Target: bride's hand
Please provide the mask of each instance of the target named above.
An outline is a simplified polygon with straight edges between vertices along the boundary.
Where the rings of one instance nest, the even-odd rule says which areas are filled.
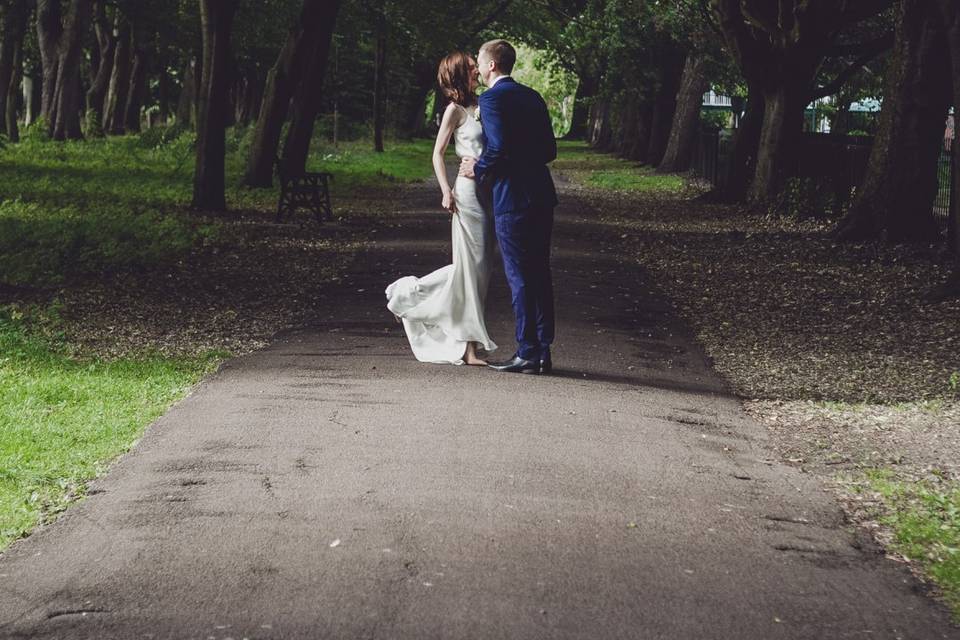
[[[442,204],[443,208],[450,213],[457,213],[457,208],[455,199],[451,191],[444,191],[443,195]]]

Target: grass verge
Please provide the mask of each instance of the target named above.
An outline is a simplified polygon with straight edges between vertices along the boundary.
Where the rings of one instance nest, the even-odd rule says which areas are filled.
[[[937,584],[945,600],[953,609],[956,619],[960,620],[960,484],[940,480],[904,481],[884,469],[866,473],[866,489],[873,492],[879,498],[880,508],[877,519],[893,532],[887,546],[906,560],[920,565],[925,573]]]
[[[216,353],[188,358],[140,357],[106,361],[73,356],[62,339],[30,329],[18,310],[10,307],[0,311],[0,550],[64,509],[72,501],[84,495],[86,483],[97,476],[116,456],[130,448],[150,422],[157,418],[220,360]],[[40,318],[50,330],[50,318]]]

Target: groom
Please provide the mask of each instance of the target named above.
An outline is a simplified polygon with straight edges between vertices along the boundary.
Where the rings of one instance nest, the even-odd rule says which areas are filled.
[[[479,98],[479,115],[486,140],[485,150],[479,159],[464,157],[459,174],[492,186],[495,228],[511,293],[516,322],[517,351],[510,361],[489,365],[498,371],[534,374],[550,373],[552,369],[550,346],[554,338],[554,308],[550,259],[550,249],[554,208],[557,203],[556,191],[547,164],[557,157],[557,147],[547,106],[541,96],[534,90],[518,83],[510,77],[516,58],[515,49],[505,40],[494,40],[482,45],[477,58],[479,76],[488,88]]]

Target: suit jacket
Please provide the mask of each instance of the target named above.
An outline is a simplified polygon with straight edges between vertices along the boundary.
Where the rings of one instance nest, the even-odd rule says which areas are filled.
[[[553,208],[557,203],[555,187],[547,165],[557,157],[557,147],[547,106],[540,94],[508,77],[504,77],[479,97],[479,107],[486,143],[484,152],[475,164],[474,173],[478,183],[492,185],[494,215],[535,208]]]

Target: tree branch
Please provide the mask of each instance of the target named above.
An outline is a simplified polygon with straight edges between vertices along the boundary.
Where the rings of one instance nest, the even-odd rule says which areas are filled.
[[[865,51],[865,53],[840,73],[836,77],[833,81],[822,87],[813,91],[810,97],[811,102],[815,100],[836,94],[845,84],[865,67],[868,63],[888,50],[893,44],[893,36],[891,33],[888,37],[880,38],[872,43],[873,46]]]

